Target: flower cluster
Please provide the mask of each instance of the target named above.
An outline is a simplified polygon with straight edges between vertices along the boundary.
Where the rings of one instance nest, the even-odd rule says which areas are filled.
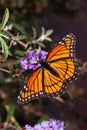
[[[34,70],[41,66],[41,64],[40,63],[45,61],[47,54],[47,52],[43,50],[38,51],[40,52],[35,52],[35,50],[32,50],[28,52],[27,55],[20,59],[22,60],[20,62],[22,69],[27,70],[33,69]]]
[[[64,122],[58,121],[60,120],[51,119],[47,121],[43,121],[39,124],[37,124],[33,127],[29,126],[30,125],[25,125],[25,130],[64,130],[65,126],[64,128]]]

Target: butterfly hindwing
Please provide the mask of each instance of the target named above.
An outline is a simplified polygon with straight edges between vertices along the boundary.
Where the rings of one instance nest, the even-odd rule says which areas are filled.
[[[44,85],[45,91],[45,95],[48,96],[58,95],[60,90],[61,90],[61,86],[63,86],[63,80],[61,80],[61,78],[54,76],[56,75],[51,74],[51,72],[47,70],[45,70],[44,73]],[[46,77],[46,78],[45,79],[45,77]]]
[[[73,77],[75,74],[75,68],[74,64],[71,59],[67,59],[65,60],[61,61],[63,60],[57,62],[57,60],[55,63],[51,63],[50,65],[59,75],[59,77],[56,77],[56,76],[52,74],[47,70],[44,71],[45,74],[44,79],[45,93],[50,96],[51,95],[56,95],[54,96],[62,94],[65,89],[67,86],[66,87],[66,82],[67,82],[73,79]],[[45,78],[46,77],[48,78]]]

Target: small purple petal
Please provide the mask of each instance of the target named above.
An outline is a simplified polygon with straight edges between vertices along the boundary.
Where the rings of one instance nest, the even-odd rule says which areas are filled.
[[[24,128],[26,130],[33,130],[33,127],[30,126],[26,124]]]
[[[34,127],[34,130],[41,130],[41,128],[40,124],[36,124]]]
[[[47,52],[42,50],[38,51],[40,52],[34,52],[36,51],[32,50],[30,51],[25,55],[27,56],[25,56],[22,58],[21,58],[20,62],[22,69],[26,70],[30,70],[31,69],[35,70],[42,65],[40,63],[45,61],[46,60]]]
[[[43,121],[39,124],[37,124],[33,127],[29,126],[29,128],[27,124],[27,128],[25,124],[25,130],[60,130],[64,130],[65,126],[64,128],[64,122],[58,120],[52,119],[51,119],[47,121]],[[31,128],[32,128],[33,129],[31,129]]]
[[[28,63],[27,58],[24,58],[24,56],[21,60],[21,65],[22,69],[23,69],[27,70],[28,68]]]

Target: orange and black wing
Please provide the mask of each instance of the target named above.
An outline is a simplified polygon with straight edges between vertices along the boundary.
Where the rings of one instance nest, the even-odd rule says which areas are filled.
[[[56,45],[48,55],[47,58],[47,62],[48,62],[50,67],[57,72],[59,76],[58,77],[55,75],[51,74],[51,72],[45,69],[44,72],[44,83],[45,91],[46,95],[50,96],[52,95],[56,95],[54,96],[62,94],[66,87],[67,87],[67,83],[70,81],[71,81],[77,77],[77,63],[75,57],[75,49],[76,39],[74,35],[72,34],[67,35],[65,38],[63,38],[61,42],[58,42],[60,43]]]
[[[24,104],[36,98],[38,98],[38,97],[43,95],[43,90],[42,81],[43,77],[41,76],[43,75],[42,72],[43,74],[42,70],[43,72],[42,68],[38,68],[30,77],[25,85],[21,91],[19,96],[18,97],[18,103],[20,104]]]
[[[29,101],[33,99],[37,98],[41,96],[48,96],[59,95],[64,91],[66,87],[66,84],[69,80],[70,81],[76,77],[77,73],[77,64],[75,60],[75,49],[76,39],[74,35],[72,34],[70,34],[63,38],[61,42],[54,47],[48,55],[46,59],[47,64],[50,66],[47,70],[46,67],[41,67],[34,71],[35,72],[31,75],[26,84],[20,93],[20,94],[18,98],[18,103],[21,104],[27,103]],[[51,68],[52,68],[51,70],[54,70],[58,75],[57,77],[55,74],[51,73],[50,69]]]

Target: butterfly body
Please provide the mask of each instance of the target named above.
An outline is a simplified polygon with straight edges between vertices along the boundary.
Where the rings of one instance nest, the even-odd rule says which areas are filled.
[[[41,66],[33,72],[33,73],[29,78],[26,84],[20,93],[20,96],[18,98],[18,102],[19,104],[23,104],[28,102],[33,99],[43,96],[57,96],[62,94],[66,88],[67,87],[67,83],[73,80],[77,75],[77,69],[78,69],[76,60],[75,59],[75,49],[76,39],[75,37],[72,33],[63,38],[61,42],[54,47],[48,54],[45,61],[44,62],[40,62]]]
[[[55,71],[57,70],[55,70],[46,62],[42,62],[41,64],[43,67],[44,68],[48,70],[49,71],[51,71],[49,72],[57,77],[59,77],[58,73]]]

